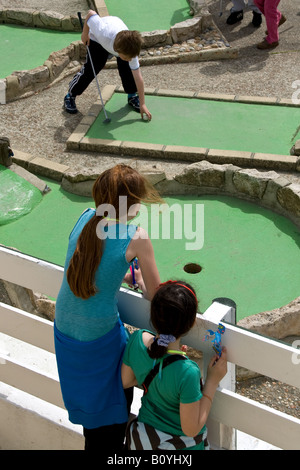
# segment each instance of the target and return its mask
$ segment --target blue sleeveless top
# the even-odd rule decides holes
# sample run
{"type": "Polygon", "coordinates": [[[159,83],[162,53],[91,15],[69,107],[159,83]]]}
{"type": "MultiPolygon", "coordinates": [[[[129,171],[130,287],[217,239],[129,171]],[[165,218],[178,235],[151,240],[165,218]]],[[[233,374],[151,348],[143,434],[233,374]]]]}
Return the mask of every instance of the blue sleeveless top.
{"type": "Polygon", "coordinates": [[[77,240],[84,226],[96,212],[92,209],[88,209],[82,214],[70,235],[63,281],[56,303],[56,311],[54,327],[54,334],[56,357],[61,389],[65,406],[68,412],[70,421],[76,424],[80,424],[89,429],[119,423],[126,423],[128,418],[127,405],[121,379],[121,369],[122,359],[127,340],[127,336],[123,325],[119,318],[117,306],[117,295],[124,275],[130,266],[125,257],[127,248],[136,231],[136,226],[115,225],[108,227],[107,237],[104,241],[104,251],[95,278],[95,282],[98,292],[93,296],[86,300],[76,297],[70,289],[66,277],[66,271],[77,244],[77,240]]]}
{"type": "Polygon", "coordinates": [[[117,297],[123,278],[130,266],[125,257],[127,248],[137,229],[137,226],[119,224],[108,226],[104,241],[104,248],[101,260],[95,275],[95,283],[97,290],[96,294],[85,300],[75,296],[71,290],[67,281],[66,275],[69,264],[75,250],[78,238],[84,226],[94,215],[96,211],[93,209],[87,209],[80,217],[72,231],[69,238],[69,242],[65,264],[63,281],[56,302],[55,322],[58,330],[71,338],[81,341],[92,341],[106,334],[114,327],[117,322],[119,317],[117,305],[117,297]]]}

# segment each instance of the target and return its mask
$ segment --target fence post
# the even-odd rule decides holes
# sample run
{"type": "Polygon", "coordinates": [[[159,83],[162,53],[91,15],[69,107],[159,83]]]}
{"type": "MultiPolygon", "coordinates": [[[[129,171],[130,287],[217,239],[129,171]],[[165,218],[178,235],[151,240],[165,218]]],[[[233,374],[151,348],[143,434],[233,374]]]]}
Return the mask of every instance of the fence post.
{"type": "MultiPolygon", "coordinates": [[[[216,449],[237,450],[236,435],[236,430],[233,428],[216,421],[209,417],[207,421],[208,435],[211,447],[216,449]]],[[[233,300],[226,298],[217,298],[213,300],[212,305],[205,315],[206,319],[210,319],[218,323],[221,321],[225,323],[236,324],[236,305],[233,300]],[[214,312],[214,304],[219,304],[229,308],[214,312]]],[[[219,384],[222,388],[235,392],[236,386],[236,365],[228,362],[227,373],[226,375],[219,384]]],[[[203,372],[205,377],[207,367],[211,358],[210,354],[204,352],[203,357],[203,372]]]]}

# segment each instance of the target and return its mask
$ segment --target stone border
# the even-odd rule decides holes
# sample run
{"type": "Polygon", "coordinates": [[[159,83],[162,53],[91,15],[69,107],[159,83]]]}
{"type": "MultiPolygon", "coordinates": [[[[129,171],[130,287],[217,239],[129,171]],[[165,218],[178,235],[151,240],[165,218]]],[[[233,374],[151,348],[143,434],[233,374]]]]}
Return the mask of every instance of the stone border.
{"type": "Polygon", "coordinates": [[[26,26],[30,27],[64,31],[65,32],[81,32],[81,27],[77,15],[65,16],[57,12],[51,11],[37,11],[36,9],[28,8],[4,8],[0,10],[0,23],[5,24],[12,24],[26,26]]]}
{"type": "MultiPolygon", "coordinates": [[[[233,59],[238,57],[238,51],[230,47],[226,40],[216,26],[209,12],[204,8],[205,0],[191,0],[193,12],[197,12],[194,17],[181,23],[176,24],[168,30],[160,30],[142,33],[145,49],[143,53],[150,48],[162,46],[167,48],[162,55],[159,50],[157,55],[153,56],[151,51],[148,56],[140,56],[141,66],[171,63],[180,63],[201,61],[233,59]],[[208,28],[213,27],[218,31],[223,47],[212,44],[205,50],[196,50],[192,47],[188,47],[183,51],[179,50],[173,51],[171,46],[175,43],[188,40],[208,28]]],[[[4,78],[0,78],[0,104],[5,104],[20,98],[29,96],[34,93],[42,90],[71,74],[75,74],[80,68],[86,56],[86,49],[79,39],[60,51],[52,53],[43,65],[31,70],[15,71],[10,75],[4,78]]],[[[15,24],[65,31],[80,31],[79,19],[73,15],[69,17],[50,11],[37,11],[33,9],[6,9],[0,10],[0,23],[15,24]]],[[[95,5],[94,9],[103,16],[108,14],[104,0],[91,0],[95,5]]],[[[106,63],[106,68],[115,68],[117,59],[113,58],[106,63]]]]}
{"type": "MultiPolygon", "coordinates": [[[[85,137],[88,130],[94,122],[102,108],[99,98],[92,106],[86,116],[85,116],[67,141],[67,149],[70,150],[96,151],[100,153],[106,153],[123,156],[155,158],[163,160],[174,160],[192,162],[204,160],[214,163],[230,163],[244,167],[252,168],[282,170],[293,171],[300,171],[300,141],[297,142],[293,149],[295,155],[282,155],[259,153],[254,153],[242,151],[213,149],[193,147],[156,144],[114,140],[96,139],[85,137]]],[[[161,89],[145,88],[145,94],[159,96],[182,97],[194,99],[202,99],[222,101],[283,106],[297,106],[290,100],[265,97],[252,97],[248,96],[219,94],[200,93],[189,91],[181,91],[161,89]]],[[[123,92],[123,88],[109,85],[103,88],[103,96],[104,105],[112,97],[115,92],[123,92]]]]}
{"type": "MultiPolygon", "coordinates": [[[[267,171],[245,168],[229,163],[221,164],[213,163],[203,160],[195,163],[187,164],[184,170],[170,179],[167,178],[161,163],[152,165],[137,159],[138,170],[146,174],[149,179],[163,195],[194,194],[217,194],[231,196],[247,200],[271,210],[288,218],[300,228],[300,184],[292,183],[285,177],[280,175],[273,170],[267,171]]],[[[45,159],[41,157],[35,157],[23,152],[14,150],[13,162],[32,173],[49,178],[61,183],[63,189],[74,194],[90,197],[92,193],[92,186],[99,173],[73,172],[72,167],[45,159]]]]}
{"type": "MultiPolygon", "coordinates": [[[[170,45],[178,42],[182,42],[193,37],[214,24],[212,17],[207,8],[206,4],[206,0],[188,0],[190,7],[190,14],[192,18],[176,24],[172,26],[169,30],[157,30],[141,33],[144,41],[145,48],[149,48],[155,46],[170,45]]],[[[89,0],[94,5],[93,9],[101,16],[106,16],[109,14],[104,0],[89,0]]]]}
{"type": "Polygon", "coordinates": [[[80,69],[82,60],[84,60],[86,53],[85,47],[80,40],[73,42],[68,46],[60,51],[53,52],[44,63],[44,64],[31,70],[15,71],[4,79],[0,79],[0,104],[5,104],[16,100],[20,98],[24,98],[43,90],[61,80],[72,73],[80,69]]]}

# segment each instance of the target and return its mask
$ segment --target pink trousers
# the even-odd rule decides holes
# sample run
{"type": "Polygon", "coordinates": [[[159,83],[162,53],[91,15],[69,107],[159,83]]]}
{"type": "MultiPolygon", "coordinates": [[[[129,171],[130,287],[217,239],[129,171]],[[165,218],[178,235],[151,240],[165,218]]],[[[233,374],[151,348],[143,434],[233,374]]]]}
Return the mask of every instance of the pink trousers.
{"type": "Polygon", "coordinates": [[[268,34],[266,38],[267,42],[271,43],[279,41],[278,29],[278,25],[281,17],[281,12],[278,11],[277,7],[281,0],[254,0],[256,5],[265,17],[267,26],[268,34]]]}

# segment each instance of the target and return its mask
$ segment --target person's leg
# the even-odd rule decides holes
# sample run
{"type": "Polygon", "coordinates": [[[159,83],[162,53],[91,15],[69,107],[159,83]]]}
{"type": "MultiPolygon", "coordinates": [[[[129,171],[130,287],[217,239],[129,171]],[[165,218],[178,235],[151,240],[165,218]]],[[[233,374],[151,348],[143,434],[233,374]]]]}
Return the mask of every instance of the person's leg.
{"type": "MultiPolygon", "coordinates": [[[[92,65],[90,59],[89,55],[87,52],[86,61],[79,72],[75,75],[69,84],[69,90],[64,100],[64,105],[67,112],[72,113],[76,113],[77,111],[75,100],[76,96],[78,96],[82,94],[92,81],[94,78],[94,74],[92,65]]],[[[108,56],[108,52],[98,43],[94,41],[90,41],[89,49],[93,64],[96,75],[102,70],[106,63],[108,56]]]]}
{"type": "MultiPolygon", "coordinates": [[[[126,423],[116,424],[90,429],[83,428],[83,431],[85,439],[85,451],[96,451],[103,450],[108,453],[110,452],[114,453],[116,452],[120,452],[124,450],[125,432],[126,432],[127,422],[126,423]]],[[[134,388],[132,387],[124,390],[127,403],[127,407],[128,415],[130,414],[130,410],[133,399],[134,388]]]]}
{"type": "Polygon", "coordinates": [[[119,57],[117,57],[117,62],[119,74],[121,79],[124,90],[128,96],[128,104],[133,107],[134,111],[140,112],[140,107],[139,98],[137,94],[137,90],[134,78],[128,62],[123,60],[119,57]]]}
{"type": "Polygon", "coordinates": [[[266,36],[266,41],[270,44],[278,42],[279,38],[278,31],[278,26],[281,18],[281,14],[278,10],[277,7],[280,2],[280,0],[265,0],[265,14],[268,33],[267,38],[266,36]]]}
{"type": "Polygon", "coordinates": [[[233,5],[230,11],[230,14],[226,21],[227,24],[232,25],[242,20],[243,18],[243,11],[245,7],[245,0],[232,0],[233,5]]]}
{"type": "Polygon", "coordinates": [[[255,0],[248,0],[248,5],[249,9],[258,14],[261,14],[261,12],[257,6],[256,5],[254,1],[255,0]]]}
{"type": "Polygon", "coordinates": [[[236,12],[239,11],[244,10],[245,6],[245,0],[232,0],[233,5],[230,11],[232,12],[236,12]]]}
{"type": "MultiPolygon", "coordinates": [[[[94,75],[92,65],[90,59],[89,54],[87,54],[86,61],[81,69],[73,78],[69,85],[69,92],[75,97],[82,94],[92,81],[94,79],[94,75]]],[[[89,50],[92,61],[96,75],[103,69],[107,61],[108,56],[108,52],[98,43],[94,41],[90,41],[89,50]]]]}
{"type": "Polygon", "coordinates": [[[124,449],[124,444],[125,434],[127,423],[117,424],[90,429],[83,428],[83,432],[85,439],[85,451],[105,451],[105,453],[113,453],[122,452],[124,449]]]}
{"type": "Polygon", "coordinates": [[[122,83],[125,93],[129,94],[133,94],[137,92],[137,90],[133,75],[131,70],[129,66],[129,62],[123,60],[119,57],[117,57],[117,62],[118,70],[122,83]]]}
{"type": "Polygon", "coordinates": [[[265,0],[254,0],[254,2],[257,7],[260,11],[261,13],[265,15],[264,8],[264,6],[265,0]]]}
{"type": "Polygon", "coordinates": [[[130,415],[130,411],[133,399],[134,389],[134,387],[130,387],[130,388],[124,390],[127,403],[127,409],[128,415],[130,415]]]}
{"type": "Polygon", "coordinates": [[[258,7],[255,5],[254,0],[248,0],[248,6],[250,10],[252,10],[253,17],[252,19],[252,23],[254,27],[258,27],[261,25],[262,21],[262,14],[258,7]]]}

